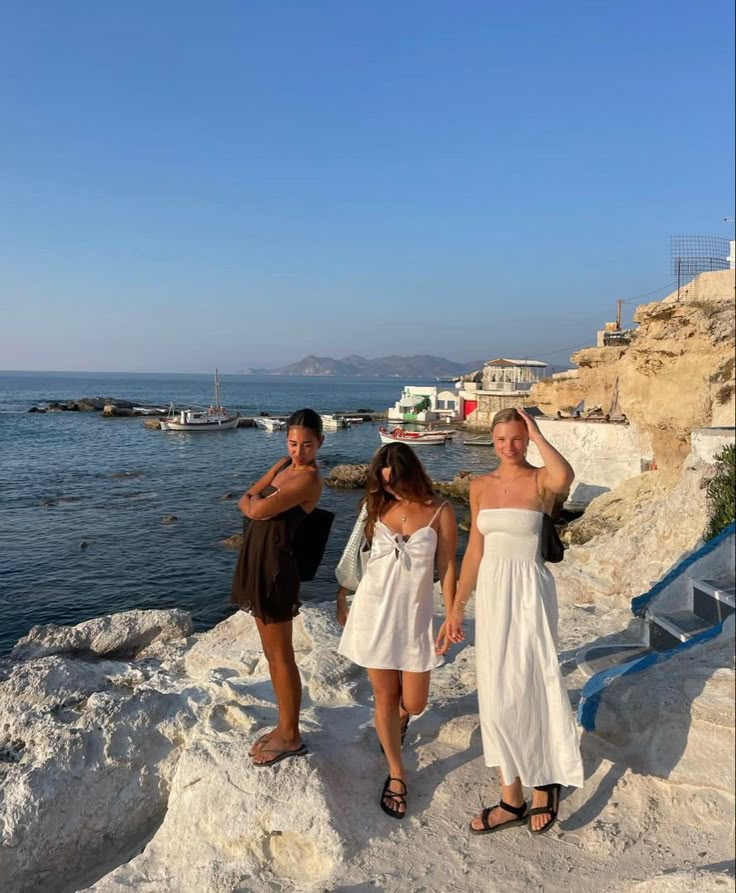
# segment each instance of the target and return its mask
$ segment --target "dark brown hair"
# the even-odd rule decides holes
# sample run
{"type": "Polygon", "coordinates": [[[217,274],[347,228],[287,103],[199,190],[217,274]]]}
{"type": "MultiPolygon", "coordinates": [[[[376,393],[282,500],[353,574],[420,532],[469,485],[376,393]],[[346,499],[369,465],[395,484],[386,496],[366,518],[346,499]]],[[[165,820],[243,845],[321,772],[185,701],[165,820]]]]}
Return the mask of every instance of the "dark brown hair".
{"type": "Polygon", "coordinates": [[[287,421],[287,431],[293,427],[302,427],[308,429],[319,438],[323,433],[323,425],[322,420],[319,414],[310,408],[305,408],[296,411],[291,414],[287,421]]]}
{"type": "Polygon", "coordinates": [[[365,531],[367,539],[371,542],[376,522],[386,513],[396,497],[386,491],[386,483],[399,498],[418,503],[427,504],[435,498],[432,482],[413,449],[407,444],[393,443],[382,446],[375,454],[368,470],[365,501],[368,512],[365,531]],[[384,481],[382,472],[385,467],[390,469],[389,481],[384,481]]]}

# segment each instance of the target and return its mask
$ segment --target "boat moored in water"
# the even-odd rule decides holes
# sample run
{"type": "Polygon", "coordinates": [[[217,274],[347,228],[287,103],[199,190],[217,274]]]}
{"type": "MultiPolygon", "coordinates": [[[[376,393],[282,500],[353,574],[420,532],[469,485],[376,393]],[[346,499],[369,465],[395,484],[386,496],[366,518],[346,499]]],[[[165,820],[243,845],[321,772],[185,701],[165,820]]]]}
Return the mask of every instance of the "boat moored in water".
{"type": "Polygon", "coordinates": [[[273,432],[283,430],[286,428],[286,421],[283,419],[267,417],[268,416],[256,416],[253,421],[256,427],[269,432],[273,432]]]}
{"type": "Polygon", "coordinates": [[[407,431],[400,426],[390,430],[382,426],[379,430],[379,436],[383,444],[394,443],[406,443],[413,446],[420,445],[435,445],[447,443],[453,437],[455,433],[453,429],[437,430],[432,430],[424,432],[407,431]]]}
{"type": "Polygon", "coordinates": [[[343,416],[337,416],[333,414],[321,414],[320,418],[321,418],[324,430],[337,430],[346,428],[350,426],[350,421],[343,416]]]}
{"type": "Polygon", "coordinates": [[[235,429],[238,425],[240,417],[238,413],[231,413],[221,404],[219,374],[215,369],[214,386],[214,403],[206,410],[202,410],[187,408],[176,411],[173,402],[169,408],[168,414],[159,421],[161,430],[178,432],[185,431],[218,431],[235,429]]]}

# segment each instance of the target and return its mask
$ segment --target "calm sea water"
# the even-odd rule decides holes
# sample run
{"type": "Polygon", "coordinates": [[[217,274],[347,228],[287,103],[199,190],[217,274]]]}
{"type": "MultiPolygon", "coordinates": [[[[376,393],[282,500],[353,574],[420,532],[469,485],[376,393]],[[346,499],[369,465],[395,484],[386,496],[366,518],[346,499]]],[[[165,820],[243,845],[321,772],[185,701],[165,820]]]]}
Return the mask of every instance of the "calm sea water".
{"type": "MultiPolygon", "coordinates": [[[[271,434],[252,427],[203,435],[146,430],[141,419],[103,419],[100,414],[72,413],[28,414],[28,407],[42,402],[93,396],[110,396],[148,403],[209,405],[212,398],[212,377],[203,375],[40,373],[0,373],[0,655],[35,624],[52,622],[70,624],[106,613],[136,608],[181,607],[191,611],[198,629],[209,627],[230,613],[229,586],[237,552],[224,547],[221,541],[242,528],[236,498],[285,451],[283,433],[271,434]],[[162,524],[163,515],[176,515],[176,523],[162,524]]],[[[221,377],[223,403],[244,414],[287,413],[308,405],[322,412],[384,409],[398,399],[404,381],[379,379],[298,378],[225,375],[221,377]]],[[[334,568],[353,523],[360,492],[325,490],[320,504],[337,514],[326,556],[316,579],[302,587],[303,601],[331,599],[335,591],[334,568]]],[[[377,424],[366,424],[327,434],[319,459],[325,471],[337,464],[368,461],[379,444],[377,424]]],[[[450,445],[424,448],[420,455],[435,480],[450,480],[459,470],[486,471],[492,463],[492,450],[462,446],[462,435],[450,445]]]]}

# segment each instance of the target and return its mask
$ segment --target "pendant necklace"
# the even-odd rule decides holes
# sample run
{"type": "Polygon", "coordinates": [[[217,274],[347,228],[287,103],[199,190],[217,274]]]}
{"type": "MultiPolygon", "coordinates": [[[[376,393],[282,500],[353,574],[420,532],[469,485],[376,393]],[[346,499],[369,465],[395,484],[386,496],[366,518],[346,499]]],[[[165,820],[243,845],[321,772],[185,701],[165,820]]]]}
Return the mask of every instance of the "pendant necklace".
{"type": "Polygon", "coordinates": [[[504,495],[508,495],[509,488],[511,484],[514,481],[525,475],[523,472],[509,479],[507,486],[503,484],[505,483],[499,474],[499,481],[501,484],[502,490],[504,495]]]}

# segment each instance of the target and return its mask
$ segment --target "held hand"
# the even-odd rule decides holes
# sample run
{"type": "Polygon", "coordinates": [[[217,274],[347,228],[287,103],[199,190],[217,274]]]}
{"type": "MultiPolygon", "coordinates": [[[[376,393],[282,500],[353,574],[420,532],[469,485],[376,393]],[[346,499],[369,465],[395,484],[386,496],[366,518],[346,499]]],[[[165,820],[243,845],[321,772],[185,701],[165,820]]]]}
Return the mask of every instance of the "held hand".
{"type": "Polygon", "coordinates": [[[438,655],[444,655],[450,647],[450,641],[447,634],[447,623],[443,622],[439,630],[435,640],[435,650],[438,655]]]}
{"type": "Polygon", "coordinates": [[[464,615],[464,606],[460,605],[455,605],[450,614],[446,623],[447,629],[447,638],[453,643],[459,643],[464,640],[465,634],[463,629],[464,615]]]}
{"type": "Polygon", "coordinates": [[[530,441],[536,443],[538,439],[543,437],[540,428],[536,422],[521,406],[517,406],[516,409],[522,417],[526,425],[530,441]]]}
{"type": "Polygon", "coordinates": [[[349,613],[349,609],[347,605],[346,595],[340,591],[337,596],[336,611],[336,617],[338,622],[341,627],[345,627],[349,613]]]}

